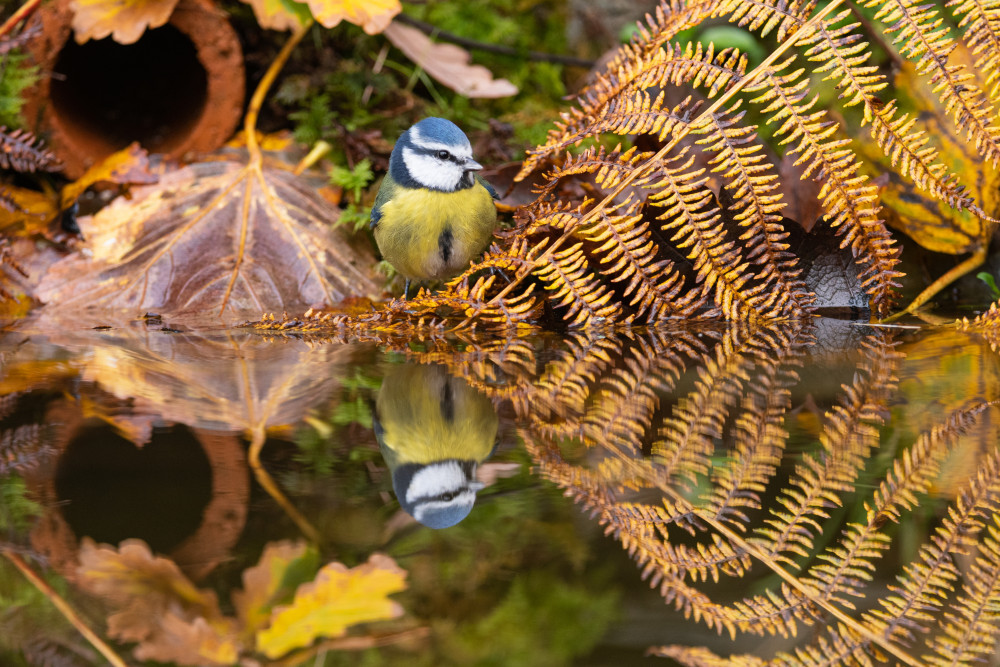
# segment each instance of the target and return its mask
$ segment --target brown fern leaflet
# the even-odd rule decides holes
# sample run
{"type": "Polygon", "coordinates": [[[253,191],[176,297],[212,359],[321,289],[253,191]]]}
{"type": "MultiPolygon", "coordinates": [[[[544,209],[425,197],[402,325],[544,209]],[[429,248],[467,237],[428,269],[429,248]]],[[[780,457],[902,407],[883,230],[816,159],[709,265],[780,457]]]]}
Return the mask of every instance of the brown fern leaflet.
{"type": "MultiPolygon", "coordinates": [[[[485,257],[435,293],[424,292],[410,303],[394,302],[365,316],[330,317],[329,325],[339,330],[410,327],[432,321],[449,330],[535,326],[553,323],[582,327],[655,322],[670,318],[722,318],[750,323],[802,317],[814,312],[815,301],[797,257],[789,251],[776,165],[746,113],[752,109],[773,127],[773,140],[801,169],[801,178],[819,179],[823,223],[835,228],[855,258],[859,279],[876,314],[885,316],[893,306],[900,276],[898,246],[881,218],[877,187],[862,173],[862,163],[830,111],[817,106],[817,90],[806,70],[838,88],[841,107],[858,106],[874,140],[895,170],[952,207],[968,210],[991,226],[997,222],[931,146],[917,114],[901,112],[894,100],[883,98],[889,80],[873,62],[865,35],[839,0],[822,7],[806,0],[665,0],[553,125],[544,144],[529,151],[517,179],[539,177],[537,200],[517,210],[514,227],[503,231],[485,257]],[[752,70],[745,54],[674,41],[679,32],[709,20],[722,20],[777,39],[778,49],[752,70]],[[585,195],[565,198],[565,183],[576,183],[585,195]]],[[[1000,159],[1000,129],[994,104],[1000,97],[1000,32],[996,28],[997,3],[950,0],[947,5],[987,82],[981,90],[963,65],[948,63],[956,44],[934,7],[909,0],[867,0],[878,22],[903,57],[913,60],[963,134],[986,162],[1000,159]]]]}
{"type": "Polygon", "coordinates": [[[575,338],[532,384],[538,398],[519,401],[520,434],[540,473],[564,489],[615,536],[668,604],[711,628],[731,634],[797,636],[803,626],[817,626],[812,638],[768,661],[750,655],[717,656],[700,647],[661,647],[655,652],[689,665],[719,664],[846,665],[888,660],[896,664],[947,664],[950,656],[989,656],[996,646],[995,621],[997,536],[1000,531],[1000,450],[994,447],[948,509],[948,514],[912,563],[901,565],[899,586],[871,589],[876,572],[885,568],[895,529],[929,491],[954,443],[993,405],[979,401],[954,411],[901,450],[878,477],[859,485],[882,442],[879,430],[897,391],[896,377],[902,358],[890,336],[876,330],[863,334],[852,382],[844,384],[825,413],[816,446],[803,452],[788,448],[788,423],[801,368],[815,341],[811,326],[737,327],[694,338],[677,333],[575,338]],[[717,601],[698,584],[734,577],[759,578],[763,570],[778,576],[767,592],[728,602],[717,601]],[[838,520],[835,510],[855,494],[863,500],[864,516],[838,520]],[[592,451],[581,464],[565,458],[563,443],[581,443],[592,451]],[[552,409],[535,410],[558,394],[575,406],[554,418],[552,409]],[[965,579],[954,560],[957,553],[968,553],[975,565],[973,577],[965,579]],[[688,395],[667,399],[685,376],[695,381],[688,395]],[[946,628],[918,647],[938,617],[947,619],[946,628]],[[858,600],[875,600],[871,611],[854,613],[858,600]],[[822,539],[834,521],[840,534],[828,542],[822,539]]]}

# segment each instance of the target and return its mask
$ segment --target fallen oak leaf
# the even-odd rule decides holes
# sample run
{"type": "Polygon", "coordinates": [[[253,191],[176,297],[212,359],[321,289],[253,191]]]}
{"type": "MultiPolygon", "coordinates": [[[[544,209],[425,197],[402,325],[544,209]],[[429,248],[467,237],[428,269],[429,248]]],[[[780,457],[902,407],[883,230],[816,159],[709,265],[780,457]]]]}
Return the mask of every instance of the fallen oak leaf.
{"type": "Polygon", "coordinates": [[[100,182],[107,182],[124,185],[139,185],[156,183],[159,177],[150,171],[148,152],[140,146],[138,142],[134,142],[127,147],[108,156],[92,166],[78,179],[64,187],[60,196],[62,211],[70,206],[91,186],[100,182]]]}
{"type": "Polygon", "coordinates": [[[242,573],[243,590],[234,592],[232,596],[233,604],[241,621],[241,632],[251,636],[258,630],[265,626],[270,618],[272,608],[286,596],[290,598],[297,586],[310,580],[318,571],[318,553],[303,542],[281,541],[267,544],[257,564],[242,573]]]}
{"type": "Polygon", "coordinates": [[[311,645],[317,639],[323,637],[332,638],[342,636],[350,625],[394,618],[402,615],[402,608],[386,596],[405,589],[405,572],[388,556],[376,553],[364,564],[350,569],[339,563],[330,563],[321,569],[313,582],[300,586],[291,605],[276,607],[272,614],[270,626],[257,634],[257,650],[271,658],[280,657],[294,649],[311,645]]]}
{"type": "Polygon", "coordinates": [[[469,64],[471,57],[467,51],[453,44],[437,43],[433,41],[418,29],[393,21],[384,31],[386,37],[409,58],[437,81],[463,95],[472,98],[496,98],[507,97],[517,94],[519,89],[507,79],[494,79],[492,73],[483,66],[469,64]]]}
{"type": "Polygon", "coordinates": [[[252,159],[246,163],[219,161],[199,163],[165,174],[157,185],[136,188],[130,201],[120,198],[92,217],[77,220],[92,256],[72,255],[55,264],[43,280],[37,294],[49,309],[78,311],[81,307],[159,312],[164,315],[209,313],[241,319],[267,311],[304,311],[311,306],[334,303],[348,296],[378,294],[381,286],[374,273],[375,260],[370,247],[354,248],[344,231],[332,229],[336,211],[318,197],[312,183],[285,170],[252,159]]]}
{"type": "Polygon", "coordinates": [[[139,643],[134,652],[138,659],[189,665],[232,665],[237,659],[243,646],[238,642],[235,620],[222,616],[214,593],[197,589],[173,561],[154,555],[145,543],[137,539],[124,540],[118,549],[105,545],[97,545],[88,537],[81,544],[77,574],[82,589],[111,601],[119,609],[108,616],[108,635],[119,640],[139,643]]]}
{"type": "Polygon", "coordinates": [[[115,41],[122,44],[131,44],[137,42],[147,28],[157,28],[167,23],[179,0],[71,0],[70,7],[73,12],[72,25],[77,43],[82,44],[91,39],[98,40],[110,36],[115,41]]]}
{"type": "Polygon", "coordinates": [[[305,0],[314,18],[322,25],[327,28],[331,28],[344,21],[360,26],[368,34],[373,35],[384,31],[391,22],[393,17],[401,11],[401,5],[399,0],[305,0]]]}
{"type": "Polygon", "coordinates": [[[211,623],[204,618],[186,619],[169,610],[159,619],[160,631],[157,635],[140,643],[133,652],[136,658],[144,661],[149,660],[164,663],[202,667],[224,667],[236,664],[243,646],[236,639],[236,623],[231,619],[225,619],[220,623],[211,623]]]}

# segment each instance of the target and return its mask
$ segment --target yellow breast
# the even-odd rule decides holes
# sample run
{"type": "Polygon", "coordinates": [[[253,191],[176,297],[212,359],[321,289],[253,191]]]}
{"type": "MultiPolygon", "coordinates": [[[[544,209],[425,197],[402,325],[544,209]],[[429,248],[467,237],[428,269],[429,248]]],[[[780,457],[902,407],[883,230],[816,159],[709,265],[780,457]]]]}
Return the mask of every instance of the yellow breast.
{"type": "Polygon", "coordinates": [[[382,205],[381,212],[382,216],[374,231],[375,239],[385,259],[407,278],[422,280],[447,278],[460,273],[489,243],[496,221],[496,209],[489,193],[479,182],[474,187],[448,193],[424,189],[398,189],[391,200],[382,205]]]}

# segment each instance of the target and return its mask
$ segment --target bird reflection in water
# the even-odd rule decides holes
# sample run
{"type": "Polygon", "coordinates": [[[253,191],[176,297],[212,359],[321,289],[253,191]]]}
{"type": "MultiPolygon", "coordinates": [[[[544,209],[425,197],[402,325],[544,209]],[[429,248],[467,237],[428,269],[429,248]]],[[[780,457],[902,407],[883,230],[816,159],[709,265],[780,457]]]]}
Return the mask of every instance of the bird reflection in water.
{"type": "Polygon", "coordinates": [[[376,439],[391,472],[394,490],[403,509],[421,523],[435,529],[450,527],[463,520],[471,511],[478,491],[485,486],[475,478],[478,465],[490,457],[498,441],[498,417],[492,402],[461,378],[450,376],[442,365],[404,364],[392,367],[386,375],[377,396],[373,425],[376,439]]]}

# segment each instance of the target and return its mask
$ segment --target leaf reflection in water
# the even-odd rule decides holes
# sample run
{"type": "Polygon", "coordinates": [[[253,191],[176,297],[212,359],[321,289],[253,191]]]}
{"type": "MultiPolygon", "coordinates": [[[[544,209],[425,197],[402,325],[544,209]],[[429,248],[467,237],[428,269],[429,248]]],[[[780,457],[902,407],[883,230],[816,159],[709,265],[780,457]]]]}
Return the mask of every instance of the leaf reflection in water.
{"type": "MultiPolygon", "coordinates": [[[[951,330],[911,335],[895,330],[820,319],[753,327],[715,324],[692,327],[567,332],[563,336],[391,337],[376,333],[362,343],[332,336],[232,334],[205,336],[99,334],[117,345],[51,366],[61,380],[73,373],[159,418],[246,433],[283,432],[305,418],[322,421],[311,406],[335,402],[353,366],[377,367],[378,380],[368,387],[376,428],[341,446],[388,455],[380,485],[377,459],[368,459],[372,497],[384,491],[408,461],[485,461],[495,442],[521,441],[535,471],[581,505],[634,559],[644,579],[689,620],[665,625],[652,652],[688,664],[850,664],[884,660],[900,664],[964,664],[995,653],[1000,481],[996,406],[1000,369],[995,352],[975,334],[951,330]],[[725,636],[708,645],[692,630],[700,624],[725,636]]],[[[432,571],[420,555],[433,541],[471,535],[478,511],[491,512],[514,497],[486,487],[468,520],[446,531],[430,531],[380,515],[384,525],[370,541],[381,550],[402,549],[425,575],[432,571]]],[[[407,627],[428,623],[431,633],[449,632],[425,615],[452,588],[411,575],[407,627]]],[[[17,354],[38,367],[39,348],[2,358],[6,386],[15,392],[31,391],[17,354]]],[[[319,541],[351,550],[337,527],[350,519],[344,503],[335,521],[316,522],[319,541]]],[[[469,490],[485,479],[474,465],[460,477],[469,490]]],[[[260,602],[236,602],[237,609],[250,609],[261,628],[260,602]]],[[[364,428],[356,425],[323,437],[336,439],[364,428]]],[[[514,457],[502,447],[494,460],[504,463],[514,457]]],[[[319,516],[314,506],[301,510],[307,521],[319,516]]],[[[21,442],[17,461],[32,461],[21,442]]],[[[387,494],[379,507],[396,506],[387,494]]]]}

